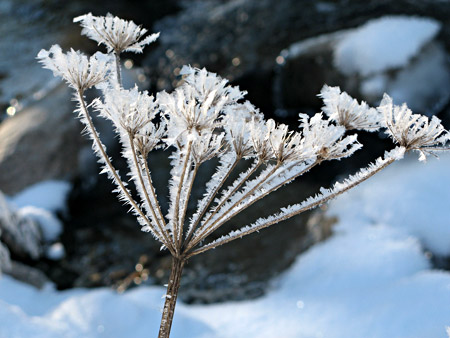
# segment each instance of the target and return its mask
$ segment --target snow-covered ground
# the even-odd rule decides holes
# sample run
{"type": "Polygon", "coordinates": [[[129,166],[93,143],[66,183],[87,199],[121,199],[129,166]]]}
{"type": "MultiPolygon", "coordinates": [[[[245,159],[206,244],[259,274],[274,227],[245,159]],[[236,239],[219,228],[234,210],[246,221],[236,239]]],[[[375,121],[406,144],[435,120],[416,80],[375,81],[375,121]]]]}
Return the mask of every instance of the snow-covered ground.
{"type": "MultiPolygon", "coordinates": [[[[331,203],[328,215],[338,217],[339,221],[331,238],[302,254],[288,271],[276,280],[267,295],[256,300],[209,305],[188,305],[178,303],[172,337],[414,337],[446,337],[446,327],[450,325],[450,273],[431,269],[429,254],[450,255],[450,156],[430,160],[426,165],[410,158],[395,164],[350,193],[331,203]]],[[[51,286],[40,291],[4,276],[0,281],[0,337],[131,337],[156,336],[159,324],[164,288],[142,286],[120,295],[106,288],[92,290],[76,289],[57,293],[51,286]]]]}

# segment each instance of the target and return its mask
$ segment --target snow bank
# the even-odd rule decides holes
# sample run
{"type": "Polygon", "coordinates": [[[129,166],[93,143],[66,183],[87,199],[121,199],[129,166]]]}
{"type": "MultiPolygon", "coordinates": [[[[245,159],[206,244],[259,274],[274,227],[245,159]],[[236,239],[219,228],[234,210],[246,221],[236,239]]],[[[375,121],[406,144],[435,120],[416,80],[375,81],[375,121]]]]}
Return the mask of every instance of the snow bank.
{"type": "Polygon", "coordinates": [[[337,43],[335,48],[334,59],[335,66],[339,68],[345,75],[358,74],[364,76],[383,71],[404,66],[415,56],[424,45],[435,37],[439,30],[441,25],[436,21],[432,19],[415,17],[399,16],[387,16],[375,20],[371,20],[361,27],[354,30],[337,43]]]}
{"type": "Polygon", "coordinates": [[[403,230],[420,241],[423,247],[438,255],[450,256],[450,217],[448,209],[450,198],[450,157],[446,156],[438,160],[433,158],[424,164],[413,160],[409,163],[398,163],[389,170],[382,172],[374,179],[369,181],[333,202],[330,209],[330,215],[336,215],[341,221],[338,232],[349,232],[353,230],[352,224],[388,224],[394,228],[403,230]]]}
{"type": "MultiPolygon", "coordinates": [[[[236,338],[259,337],[309,338],[386,337],[446,337],[446,327],[450,326],[450,273],[431,269],[431,265],[424,251],[424,247],[437,254],[450,254],[450,218],[447,206],[450,199],[450,156],[424,164],[406,160],[396,164],[331,204],[328,213],[339,218],[334,235],[301,255],[289,270],[275,282],[271,291],[265,296],[256,300],[209,305],[192,305],[178,304],[173,329],[173,338],[206,337],[236,338]]],[[[158,329],[164,292],[163,288],[142,286],[120,295],[106,289],[86,290],[78,289],[61,292],[49,288],[39,291],[4,276],[0,281],[0,337],[122,337],[155,335],[158,329]]]]}
{"type": "MultiPolygon", "coordinates": [[[[24,337],[45,338],[72,338],[111,337],[118,338],[155,336],[159,328],[160,321],[163,289],[156,287],[150,288],[144,287],[122,294],[104,288],[91,291],[79,289],[61,292],[57,292],[50,287],[40,291],[5,276],[0,281],[0,338],[24,337]]],[[[174,321],[173,337],[214,337],[212,331],[203,323],[188,316],[186,308],[181,304],[174,321]]]]}

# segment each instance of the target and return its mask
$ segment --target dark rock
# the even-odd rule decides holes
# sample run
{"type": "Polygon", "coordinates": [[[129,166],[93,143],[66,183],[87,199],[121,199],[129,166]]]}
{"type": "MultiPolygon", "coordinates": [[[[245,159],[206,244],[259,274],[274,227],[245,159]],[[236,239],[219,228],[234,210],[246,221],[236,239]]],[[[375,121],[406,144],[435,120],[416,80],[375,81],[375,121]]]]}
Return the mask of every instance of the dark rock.
{"type": "Polygon", "coordinates": [[[73,117],[71,113],[72,107],[70,103],[70,97],[69,90],[64,87],[59,89],[38,103],[26,109],[19,114],[4,121],[0,126],[0,188],[7,194],[14,194],[33,184],[44,180],[55,179],[69,179],[77,173],[78,167],[78,153],[81,146],[82,139],[80,135],[81,126],[73,117]]]}
{"type": "Polygon", "coordinates": [[[30,218],[20,216],[16,209],[8,203],[2,193],[0,191],[0,241],[5,244],[11,254],[15,257],[26,260],[36,260],[41,257],[43,250],[41,240],[42,238],[39,226],[35,221],[30,218]]]}
{"type": "Polygon", "coordinates": [[[46,275],[40,270],[36,268],[24,264],[17,261],[11,261],[10,268],[4,271],[7,274],[16,279],[20,281],[34,286],[38,288],[42,288],[45,284],[50,282],[46,275]]]}
{"type": "Polygon", "coordinates": [[[38,224],[30,218],[21,216],[14,207],[8,204],[2,193],[0,191],[0,274],[4,273],[11,276],[16,279],[28,284],[41,288],[49,280],[41,270],[32,266],[37,260],[42,258],[44,247],[42,243],[42,235],[38,224]]]}

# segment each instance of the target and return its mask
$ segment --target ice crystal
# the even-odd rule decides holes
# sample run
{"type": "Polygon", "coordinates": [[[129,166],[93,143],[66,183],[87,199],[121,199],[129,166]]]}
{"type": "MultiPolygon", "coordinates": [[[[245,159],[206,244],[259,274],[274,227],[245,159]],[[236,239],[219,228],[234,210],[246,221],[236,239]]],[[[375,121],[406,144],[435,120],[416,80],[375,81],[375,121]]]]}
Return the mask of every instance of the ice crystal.
{"type": "Polygon", "coordinates": [[[369,107],[364,101],[359,104],[356,99],[351,98],[346,92],[341,92],[340,87],[330,87],[325,85],[322,89],[319,95],[323,100],[325,105],[322,109],[330,118],[331,120],[336,121],[339,125],[343,126],[348,130],[354,129],[358,130],[375,131],[379,129],[382,118],[380,113],[374,108],[369,107]]]}
{"type": "Polygon", "coordinates": [[[426,158],[426,154],[430,154],[435,155],[435,151],[441,150],[444,145],[450,140],[450,134],[444,128],[437,117],[433,116],[430,121],[428,117],[418,114],[413,114],[406,104],[399,106],[393,104],[392,98],[385,94],[378,110],[384,114],[384,122],[387,128],[386,133],[398,144],[409,150],[414,150],[420,153],[419,160],[424,161],[426,158]]]}
{"type": "Polygon", "coordinates": [[[73,22],[79,22],[82,27],[82,34],[97,42],[100,44],[104,44],[109,52],[113,51],[118,54],[122,52],[129,52],[142,53],[144,46],[153,42],[159,37],[159,33],[155,33],[143,38],[147,31],[147,30],[137,25],[132,21],[128,21],[115,17],[110,14],[106,16],[94,16],[90,13],[74,18],[73,22]]]}
{"type": "Polygon", "coordinates": [[[333,125],[330,120],[323,119],[323,115],[319,112],[310,118],[304,114],[300,114],[300,126],[305,142],[304,148],[306,151],[313,152],[322,160],[326,160],[339,159],[351,156],[354,152],[363,146],[357,142],[357,134],[346,136],[344,136],[346,127],[333,125]]]}
{"type": "Polygon", "coordinates": [[[80,52],[72,49],[68,53],[63,53],[61,47],[58,45],[53,45],[48,51],[43,49],[38,53],[37,58],[42,65],[53,72],[55,76],[60,76],[74,89],[83,92],[87,89],[107,80],[110,70],[110,64],[111,60],[105,55],[99,52],[98,52],[89,58],[80,52]]]}

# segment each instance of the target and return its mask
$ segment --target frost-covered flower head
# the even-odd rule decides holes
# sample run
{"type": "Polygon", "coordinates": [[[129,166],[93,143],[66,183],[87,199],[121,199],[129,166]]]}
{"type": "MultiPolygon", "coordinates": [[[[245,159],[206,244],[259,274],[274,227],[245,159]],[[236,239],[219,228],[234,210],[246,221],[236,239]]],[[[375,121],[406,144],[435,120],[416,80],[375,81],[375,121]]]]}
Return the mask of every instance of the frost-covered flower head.
{"type": "Polygon", "coordinates": [[[192,153],[194,161],[198,164],[205,162],[221,153],[226,150],[224,140],[224,133],[217,134],[213,133],[207,133],[209,134],[204,134],[201,138],[197,138],[193,143],[192,148],[192,153]]]}
{"type": "Polygon", "coordinates": [[[155,33],[143,38],[143,37],[147,32],[147,30],[137,25],[132,21],[123,20],[118,17],[113,17],[110,13],[105,16],[94,16],[90,13],[74,18],[73,22],[79,22],[83,28],[82,33],[99,44],[104,44],[109,52],[113,51],[117,54],[126,51],[138,53],[142,53],[144,46],[153,42],[159,37],[159,33],[155,33]]]}
{"type": "Polygon", "coordinates": [[[272,119],[267,120],[268,142],[272,149],[271,151],[275,160],[279,162],[293,161],[301,159],[303,154],[303,140],[300,133],[289,130],[287,125],[283,124],[276,125],[275,121],[272,119]]]}
{"type": "Polygon", "coordinates": [[[228,106],[225,110],[225,115],[223,119],[223,124],[226,134],[226,139],[228,143],[232,148],[238,157],[246,157],[254,155],[253,147],[250,138],[251,134],[250,133],[251,123],[253,119],[262,120],[263,118],[262,114],[248,100],[245,103],[228,106]]]}
{"type": "Polygon", "coordinates": [[[180,72],[184,77],[183,79],[185,83],[191,86],[195,89],[195,98],[202,100],[207,97],[212,93],[214,93],[211,103],[214,104],[223,97],[227,98],[225,104],[229,103],[233,103],[243,98],[246,93],[245,91],[240,91],[238,87],[228,85],[228,80],[222,78],[216,74],[208,71],[204,68],[200,69],[189,66],[183,66],[180,72]]]}
{"type": "Polygon", "coordinates": [[[370,132],[378,130],[380,127],[380,123],[382,118],[379,112],[374,108],[369,107],[363,100],[360,105],[357,100],[352,98],[345,92],[341,92],[340,87],[330,87],[325,85],[322,89],[319,95],[323,100],[325,105],[321,110],[328,115],[330,119],[349,130],[353,129],[370,131],[370,132]]]}
{"type": "Polygon", "coordinates": [[[104,54],[98,52],[89,58],[80,52],[72,49],[66,53],[63,53],[61,47],[58,45],[53,45],[48,51],[43,49],[38,53],[37,58],[44,68],[51,70],[55,76],[60,76],[73,88],[82,92],[89,88],[97,85],[107,79],[110,71],[110,58],[104,54]]]}
{"type": "Polygon", "coordinates": [[[391,97],[385,94],[378,108],[379,111],[384,114],[384,122],[387,128],[386,132],[394,141],[407,150],[415,150],[420,152],[419,160],[424,161],[426,158],[426,154],[430,154],[434,155],[433,151],[442,149],[442,146],[446,144],[450,139],[450,133],[444,129],[438,118],[434,115],[430,120],[426,116],[418,114],[413,114],[411,110],[404,104],[401,106],[394,105],[391,97]]]}
{"type": "Polygon", "coordinates": [[[270,144],[268,140],[270,135],[270,130],[267,123],[264,119],[254,118],[248,125],[250,133],[250,137],[254,151],[261,162],[265,162],[269,160],[273,157],[273,149],[270,144]]]}
{"type": "Polygon", "coordinates": [[[148,95],[147,91],[141,92],[135,87],[129,90],[121,89],[109,89],[104,92],[104,103],[97,99],[96,103],[96,107],[105,118],[109,119],[118,127],[122,128],[126,131],[135,134],[140,131],[153,120],[157,112],[157,105],[153,96],[148,95]]]}
{"type": "Polygon", "coordinates": [[[280,163],[299,160],[304,158],[305,153],[303,147],[304,143],[301,134],[293,131],[289,131],[288,126],[283,124],[277,125],[273,119],[265,120],[256,115],[252,120],[244,126],[249,129],[250,139],[254,151],[261,162],[264,162],[273,159],[280,163]]]}
{"type": "Polygon", "coordinates": [[[164,92],[158,93],[158,101],[168,123],[168,134],[167,143],[171,145],[177,142],[183,144],[188,139],[194,140],[204,134],[211,133],[214,129],[219,127],[223,124],[222,120],[226,108],[238,104],[238,100],[246,93],[240,91],[238,88],[227,85],[227,81],[222,79],[213,73],[189,67],[185,67],[183,72],[187,75],[184,83],[170,94],[164,92]]]}
{"type": "MultiPolygon", "coordinates": [[[[320,112],[310,118],[305,114],[299,114],[300,120],[300,128],[301,128],[304,140],[304,149],[308,151],[312,151],[319,160],[328,160],[345,158],[351,155],[363,146],[357,141],[357,135],[350,135],[343,137],[346,129],[342,126],[332,124],[330,120],[325,120],[320,112]]],[[[304,154],[305,158],[310,154],[304,154]]]]}

